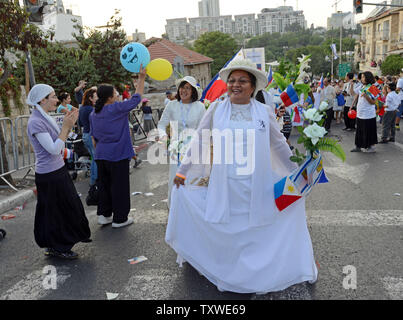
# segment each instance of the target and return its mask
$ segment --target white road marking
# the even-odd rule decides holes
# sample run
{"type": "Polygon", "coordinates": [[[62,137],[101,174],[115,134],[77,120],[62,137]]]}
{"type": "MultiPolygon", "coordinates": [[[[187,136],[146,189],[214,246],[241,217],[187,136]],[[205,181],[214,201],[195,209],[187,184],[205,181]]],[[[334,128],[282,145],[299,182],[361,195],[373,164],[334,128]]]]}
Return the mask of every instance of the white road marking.
{"type": "Polygon", "coordinates": [[[384,287],[388,294],[391,300],[402,300],[403,298],[403,278],[385,277],[381,279],[384,287]]]}
{"type": "Polygon", "coordinates": [[[326,161],[330,164],[325,166],[325,172],[330,174],[335,175],[342,179],[349,181],[355,184],[360,184],[365,177],[365,173],[369,168],[371,164],[366,163],[354,166],[344,163],[332,154],[330,153],[325,153],[323,156],[326,161]]]}
{"type": "MultiPolygon", "coordinates": [[[[36,300],[40,299],[44,297],[54,290],[50,289],[45,289],[43,283],[46,276],[43,272],[43,270],[38,270],[29,274],[23,279],[18,282],[4,293],[0,296],[0,300],[36,300]]],[[[68,273],[69,269],[64,267],[60,267],[56,269],[57,273],[57,288],[59,288],[71,275],[68,273]]]]}
{"type": "Polygon", "coordinates": [[[178,274],[168,274],[166,269],[160,269],[156,270],[151,270],[153,274],[145,275],[137,275],[133,276],[128,280],[127,284],[120,295],[118,299],[129,300],[146,300],[150,299],[155,300],[167,300],[172,299],[178,287],[177,281],[179,277],[178,274]]]}
{"type": "Polygon", "coordinates": [[[403,226],[403,210],[307,210],[307,215],[308,223],[312,225],[329,226],[333,225],[344,226],[369,226],[373,227],[392,226],[403,226]]]}

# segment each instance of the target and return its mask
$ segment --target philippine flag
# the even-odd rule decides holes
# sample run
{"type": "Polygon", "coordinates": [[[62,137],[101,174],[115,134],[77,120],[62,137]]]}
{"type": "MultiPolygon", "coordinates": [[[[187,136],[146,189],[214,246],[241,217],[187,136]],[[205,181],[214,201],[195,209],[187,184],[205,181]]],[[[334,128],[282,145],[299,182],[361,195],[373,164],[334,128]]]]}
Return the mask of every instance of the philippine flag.
{"type": "MultiPolygon", "coordinates": [[[[211,102],[213,102],[227,92],[227,86],[225,82],[219,77],[219,72],[211,81],[205,89],[202,96],[201,101],[208,100],[211,102]]],[[[244,54],[243,49],[241,49],[224,65],[224,69],[230,62],[236,60],[243,59],[245,58],[244,54]]]]}
{"type": "Polygon", "coordinates": [[[267,87],[272,83],[273,79],[273,77],[272,68],[271,65],[268,73],[268,83],[267,87]]]}
{"type": "Polygon", "coordinates": [[[282,211],[293,203],[302,198],[301,194],[300,193],[295,186],[291,180],[290,177],[286,177],[274,185],[275,201],[276,205],[280,212],[281,211],[282,211]]]}
{"type": "Polygon", "coordinates": [[[297,103],[299,100],[298,94],[297,93],[292,85],[290,84],[286,89],[280,96],[281,99],[286,107],[288,107],[295,103],[297,103]]]}

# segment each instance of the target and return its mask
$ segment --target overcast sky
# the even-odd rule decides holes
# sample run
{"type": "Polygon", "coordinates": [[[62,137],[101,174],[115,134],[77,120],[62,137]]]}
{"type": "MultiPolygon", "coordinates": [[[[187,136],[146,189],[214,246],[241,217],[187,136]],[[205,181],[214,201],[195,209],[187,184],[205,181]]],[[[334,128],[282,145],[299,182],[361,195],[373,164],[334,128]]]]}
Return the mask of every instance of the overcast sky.
{"type": "MultiPolygon", "coordinates": [[[[185,17],[189,18],[198,16],[198,0],[63,0],[65,8],[71,8],[74,14],[82,16],[84,26],[94,27],[95,26],[105,25],[114,12],[115,8],[121,10],[121,15],[123,19],[123,26],[127,34],[133,33],[137,28],[139,32],[145,32],[147,38],[153,37],[160,37],[165,31],[166,19],[179,18],[185,17]]],[[[326,27],[327,19],[335,10],[334,4],[336,0],[286,0],[286,6],[293,6],[295,10],[298,4],[298,9],[303,10],[309,27],[313,22],[315,27],[320,26],[326,27]]],[[[251,13],[259,14],[261,10],[268,7],[272,8],[284,5],[284,0],[220,0],[220,11],[221,15],[233,15],[251,13]]],[[[339,0],[337,9],[344,12],[353,11],[353,0],[339,0]]],[[[363,14],[356,15],[356,21],[363,20],[376,6],[364,6],[364,10],[363,14]]],[[[375,0],[367,0],[366,2],[374,3],[381,2],[375,0]]]]}

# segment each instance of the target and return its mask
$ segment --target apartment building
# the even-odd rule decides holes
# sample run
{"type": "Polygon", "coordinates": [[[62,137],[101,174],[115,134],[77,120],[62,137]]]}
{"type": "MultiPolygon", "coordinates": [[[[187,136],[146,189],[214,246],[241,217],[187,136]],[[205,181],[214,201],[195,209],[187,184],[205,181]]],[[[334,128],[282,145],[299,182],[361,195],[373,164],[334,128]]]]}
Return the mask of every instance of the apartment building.
{"type": "Polygon", "coordinates": [[[360,70],[368,70],[378,74],[380,73],[379,65],[383,62],[388,55],[395,54],[403,54],[403,8],[388,9],[379,10],[360,23],[362,27],[362,32],[359,44],[356,51],[356,60],[360,65],[360,70]]]}
{"type": "Polygon", "coordinates": [[[281,7],[269,9],[263,9],[260,14],[246,14],[231,16],[232,15],[218,16],[203,16],[195,18],[191,18],[167,19],[166,32],[168,39],[176,43],[182,44],[187,40],[195,40],[202,34],[206,32],[219,31],[231,35],[240,34],[251,37],[267,33],[271,33],[278,32],[283,33],[287,31],[287,27],[295,23],[299,24],[302,28],[306,28],[307,24],[304,16],[303,11],[294,11],[292,6],[282,6],[281,7]]]}

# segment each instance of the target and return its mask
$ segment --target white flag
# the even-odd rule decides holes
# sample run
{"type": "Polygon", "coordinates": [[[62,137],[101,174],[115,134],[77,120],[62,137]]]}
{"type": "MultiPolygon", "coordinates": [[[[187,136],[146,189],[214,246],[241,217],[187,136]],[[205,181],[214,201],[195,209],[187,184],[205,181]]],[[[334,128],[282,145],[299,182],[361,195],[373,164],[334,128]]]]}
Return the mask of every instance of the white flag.
{"type": "Polygon", "coordinates": [[[338,59],[337,53],[336,44],[332,44],[331,47],[332,50],[334,55],[334,60],[338,59]]]}

